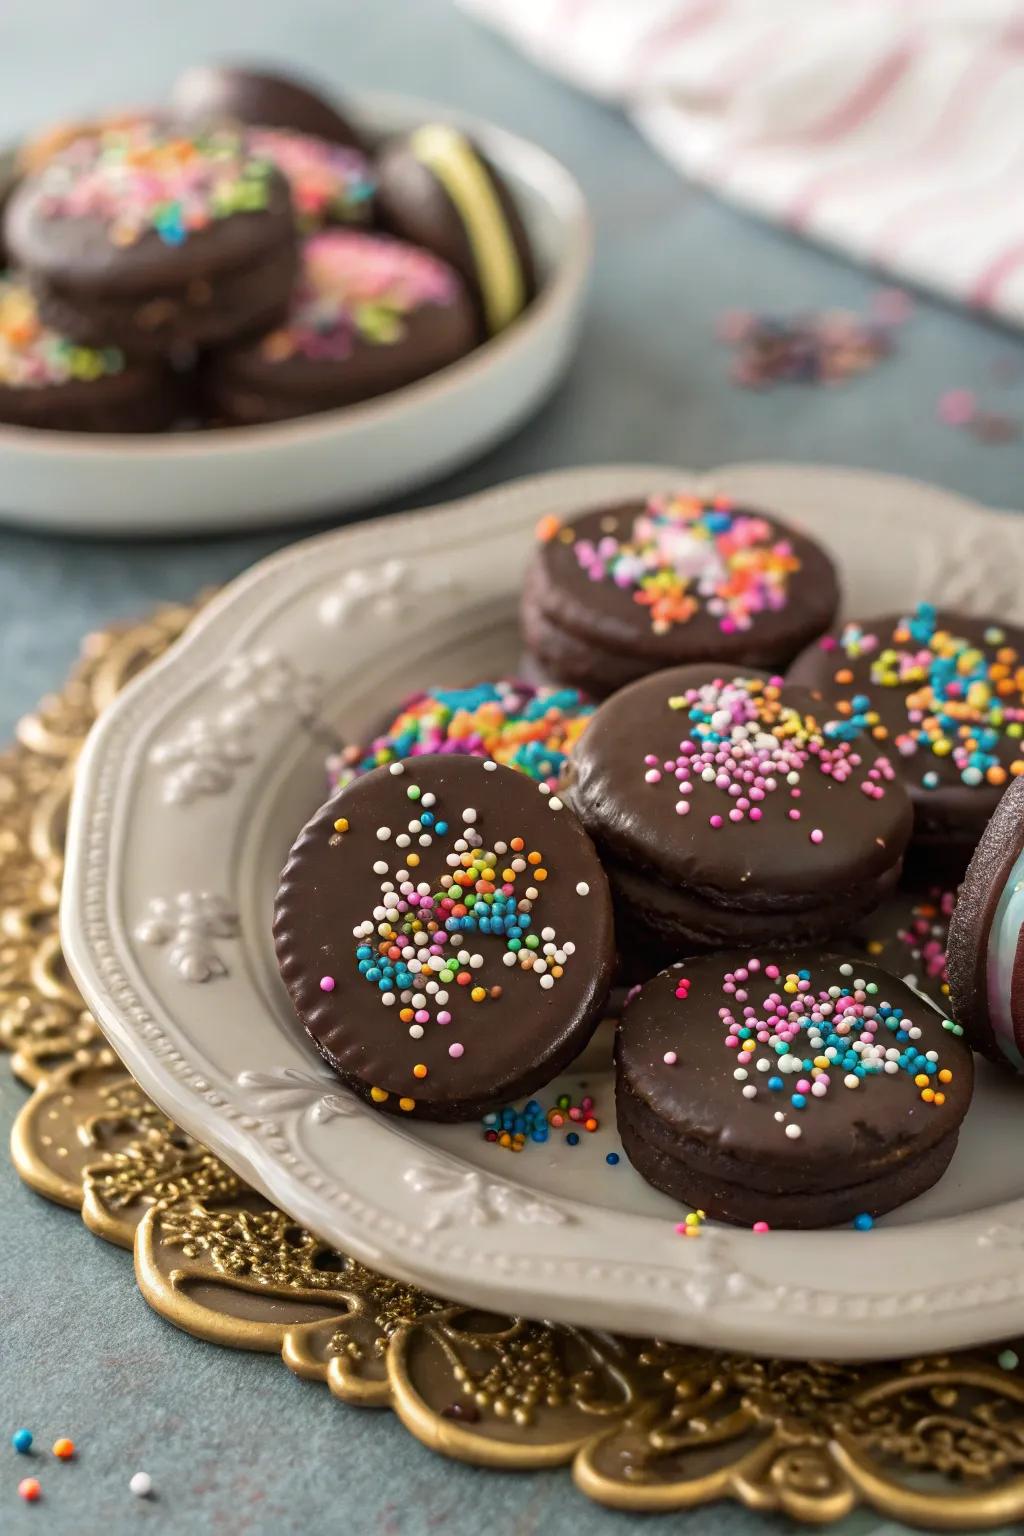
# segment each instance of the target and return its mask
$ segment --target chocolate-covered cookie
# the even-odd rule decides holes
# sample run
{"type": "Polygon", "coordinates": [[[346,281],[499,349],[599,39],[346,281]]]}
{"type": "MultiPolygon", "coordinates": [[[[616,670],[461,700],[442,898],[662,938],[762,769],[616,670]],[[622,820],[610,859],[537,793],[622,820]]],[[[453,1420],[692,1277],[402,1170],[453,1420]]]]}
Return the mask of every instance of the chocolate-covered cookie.
{"type": "Polygon", "coordinates": [[[709,660],[745,667],[780,669],[833,621],[839,597],[833,562],[817,544],[766,513],[738,507],[722,496],[708,502],[690,495],[665,493],[617,506],[594,509],[568,521],[549,516],[541,521],[521,603],[524,639],[542,674],[603,696],[659,668],[709,660]]]}
{"type": "Polygon", "coordinates": [[[948,944],[948,980],[952,1013],[972,1046],[995,1062],[1024,1073],[1024,779],[1017,778],[1009,785],[980,840],[966,872],[950,925],[948,944]]]}
{"type": "Polygon", "coordinates": [[[494,335],[509,325],[529,302],[535,288],[534,265],[527,232],[511,191],[496,168],[471,139],[449,124],[431,123],[387,144],[379,156],[377,210],[383,225],[401,238],[433,251],[459,272],[479,303],[487,333],[494,335]]]}
{"type": "Polygon", "coordinates": [[[485,757],[521,771],[555,791],[560,787],[568,755],[595,708],[577,689],[535,688],[515,678],[457,688],[434,687],[408,697],[368,745],[353,745],[330,757],[327,764],[330,787],[338,789],[378,766],[431,754],[452,754],[485,757]]]}
{"type": "Polygon", "coordinates": [[[0,422],[42,429],[87,432],[151,432],[170,428],[180,407],[179,391],[170,372],[159,363],[129,363],[118,349],[80,347],[41,322],[34,297],[26,283],[14,274],[0,274],[0,422]]]}
{"type": "Polygon", "coordinates": [[[232,424],[257,424],[333,409],[386,393],[422,378],[464,355],[479,340],[475,312],[460,278],[451,268],[429,253],[390,238],[337,229],[314,234],[303,246],[301,274],[284,324],[265,335],[210,355],[206,371],[206,386],[211,413],[232,424]]]}
{"type": "Polygon", "coordinates": [[[302,234],[309,234],[327,225],[337,224],[368,225],[372,217],[375,182],[371,165],[366,155],[358,148],[286,130],[257,127],[247,130],[245,137],[250,152],[274,165],[288,179],[297,226],[302,234]]]}
{"type": "Polygon", "coordinates": [[[188,140],[154,124],[145,123],[76,141],[17,187],[6,212],[5,231],[12,257],[28,274],[46,323],[84,345],[118,346],[129,356],[149,357],[222,342],[274,325],[286,312],[299,257],[287,180],[266,160],[252,153],[238,134],[227,130],[188,140]]]}
{"type": "Polygon", "coordinates": [[[819,689],[828,697],[838,732],[867,730],[891,754],[914,802],[915,817],[912,854],[921,866],[951,880],[960,877],[1010,778],[1024,773],[1024,631],[991,619],[969,617],[922,604],[913,613],[848,623],[815,643],[791,667],[787,680],[819,689]]]}
{"type": "Polygon", "coordinates": [[[946,1015],[951,1011],[947,963],[948,934],[957,898],[956,890],[941,886],[922,887],[901,880],[900,887],[875,910],[853,925],[849,940],[864,957],[925,995],[946,1015]]]}
{"type": "Polygon", "coordinates": [[[920,1195],[941,1177],[953,1154],[974,1086],[972,1054],[942,1016],[895,977],[859,959],[807,951],[740,950],[688,959],[659,974],[635,995],[625,1010],[616,1038],[618,1128],[626,1155],[646,1180],[675,1198],[730,1224],[790,1228],[822,1227],[882,1214],[920,1195]]]}
{"type": "Polygon", "coordinates": [[[571,800],[602,854],[615,894],[620,943],[635,939],[681,956],[705,946],[823,938],[876,905],[896,881],[913,820],[909,800],[890,761],[865,737],[836,740],[824,731],[818,696],[757,674],[734,675],[720,666],[707,664],[658,672],[623,689],[600,706],[571,755],[571,800]]]}
{"type": "Polygon", "coordinates": [[[343,145],[361,146],[361,137],[357,128],[337,107],[309,83],[291,76],[230,66],[203,65],[190,67],[176,81],[171,92],[171,108],[178,121],[204,127],[229,123],[289,129],[343,145]]]}
{"type": "Polygon", "coordinates": [[[572,812],[559,798],[517,771],[471,756],[427,756],[406,764],[395,762],[357,779],[320,810],[300,834],[283,873],[273,920],[280,970],[298,1015],[322,1055],[350,1088],[384,1111],[437,1120],[466,1120],[535,1091],[565,1068],[588,1040],[601,1017],[613,963],[612,917],[607,884],[592,845],[572,812]]]}

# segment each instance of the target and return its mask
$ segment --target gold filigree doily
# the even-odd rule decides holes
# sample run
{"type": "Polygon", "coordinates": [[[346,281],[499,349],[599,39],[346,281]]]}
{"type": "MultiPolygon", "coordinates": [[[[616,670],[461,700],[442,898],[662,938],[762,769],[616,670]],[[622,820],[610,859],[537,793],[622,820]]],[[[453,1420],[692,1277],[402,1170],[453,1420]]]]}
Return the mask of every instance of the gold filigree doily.
{"type": "Polygon", "coordinates": [[[66,813],[77,755],[91,722],[121,687],[179,635],[194,609],[163,608],[143,624],[90,636],[68,684],[20,724],[17,744],[0,758],[0,1037],[16,1074],[32,1091],[15,1124],[11,1147],[18,1172],[38,1193],[79,1211],[93,1233],[134,1251],[136,1276],[147,1302],[177,1326],[219,1345],[278,1354],[286,1366],[350,1404],[391,1408],[413,1435],[445,1455],[489,1467],[569,1467],[580,1490],[600,1503],[631,1510],[679,1510],[726,1497],[822,1526],[862,1505],[925,1530],[980,1529],[1024,1518],[1024,1369],[1008,1369],[1016,1354],[997,1348],[865,1367],[763,1360],[645,1340],[633,1340],[474,1312],[388,1279],[331,1250],[257,1195],[146,1099],[104,1041],[64,967],[56,926],[66,813]]]}

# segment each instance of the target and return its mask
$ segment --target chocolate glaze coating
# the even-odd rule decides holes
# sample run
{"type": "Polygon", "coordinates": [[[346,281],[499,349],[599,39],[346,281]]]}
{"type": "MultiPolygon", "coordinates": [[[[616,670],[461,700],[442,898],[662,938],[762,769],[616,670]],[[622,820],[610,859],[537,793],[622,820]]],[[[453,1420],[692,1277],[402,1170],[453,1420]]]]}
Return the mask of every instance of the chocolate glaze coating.
{"type": "Polygon", "coordinates": [[[538,541],[526,576],[521,605],[524,639],[546,676],[574,683],[601,697],[657,669],[714,659],[738,668],[783,669],[805,645],[832,622],[840,598],[835,570],[825,551],[813,541],[768,514],[738,507],[732,510],[762,518],[769,525],[771,540],[789,539],[801,568],[790,575],[785,606],[753,615],[749,628],[726,633],[703,601],[691,618],[660,633],[652,627],[650,610],[635,600],[633,587],[620,587],[611,579],[592,581],[574,553],[574,543],[609,536],[628,542],[637,517],[646,511],[645,503],[639,500],[587,512],[563,525],[574,536],[571,543],[558,536],[538,541]]]}
{"type": "MultiPolygon", "coordinates": [[[[692,731],[684,711],[670,704],[686,690],[735,675],[728,667],[709,663],[655,673],[612,696],[597,711],[573,753],[571,800],[601,849],[632,868],[705,900],[747,911],[776,909],[779,901],[824,901],[879,878],[898,865],[910,833],[912,815],[908,799],[899,782],[885,782],[882,799],[871,798],[859,787],[879,755],[866,740],[857,744],[863,763],[843,784],[810,766],[801,775],[799,800],[794,800],[784,782],[761,802],[761,820],[728,821],[732,799],[713,783],[693,782],[689,815],[677,814],[676,780],[666,772],[659,783],[645,782],[645,758],[648,753],[660,764],[675,759],[692,731]],[[727,819],[717,830],[709,824],[709,816],[720,812],[727,819]],[[813,828],[825,833],[822,843],[810,841],[813,828]],[[788,819],[792,808],[800,808],[800,821],[788,819]]],[[[821,719],[820,697],[807,690],[783,687],[780,704],[821,719]]]]}
{"type": "MultiPolygon", "coordinates": [[[[1005,784],[965,785],[951,756],[939,757],[924,747],[906,758],[894,750],[893,757],[914,803],[915,820],[912,850],[923,874],[954,880],[962,873],[1002,795],[1005,784]],[[938,786],[926,789],[921,779],[926,771],[938,776],[938,786]]],[[[854,696],[865,695],[879,715],[887,744],[910,729],[906,702],[915,690],[910,686],[881,686],[872,681],[872,666],[878,649],[854,658],[831,648],[843,632],[835,629],[798,657],[787,674],[787,682],[818,689],[832,702],[849,702],[854,696]],[[850,675],[848,681],[836,682],[836,672],[850,675]]],[[[942,628],[991,653],[998,647],[984,637],[997,621],[939,609],[936,617],[942,628]]],[[[882,646],[890,645],[903,616],[891,614],[858,622],[865,634],[879,637],[882,646]]],[[[1005,770],[1022,754],[1020,741],[1003,735],[993,750],[1005,770]]],[[[1024,630],[998,621],[1007,643],[1024,658],[1024,630]]]]}
{"type": "MultiPolygon", "coordinates": [[[[948,970],[950,1001],[953,1016],[962,1027],[973,1048],[1003,1067],[1009,1063],[999,1044],[989,1014],[988,991],[988,945],[993,919],[1011,871],[1024,849],[1024,778],[1011,781],[978,843],[963,880],[950,925],[948,944],[948,970]]],[[[1018,943],[1013,982],[1013,1026],[1018,1045],[1024,1050],[1024,1020],[1020,1018],[1024,979],[1021,970],[1021,947],[1018,943]]]]}
{"type": "Polygon", "coordinates": [[[91,380],[70,380],[63,383],[31,388],[0,385],[0,422],[38,429],[81,432],[129,433],[162,431],[170,428],[182,413],[185,392],[173,374],[156,364],[128,364],[122,372],[91,380]]]}
{"type": "Polygon", "coordinates": [[[297,245],[289,188],[284,177],[275,172],[270,175],[268,206],[259,212],[242,212],[214,221],[179,244],[168,244],[152,229],[128,246],[113,243],[107,222],[97,217],[54,216],[45,212],[47,195],[38,178],[26,178],[14,192],[5,217],[5,233],[13,256],[26,270],[45,321],[83,344],[120,346],[129,356],[162,356],[182,347],[217,344],[270,326],[284,315],[298,266],[297,245]]]}
{"type": "MultiPolygon", "coordinates": [[[[378,189],[375,206],[381,226],[397,236],[433,252],[451,265],[460,274],[479,304],[481,294],[476,259],[460,214],[434,172],[411,152],[406,135],[386,143],[377,160],[378,189]]],[[[476,156],[491,182],[519,260],[527,302],[536,292],[537,282],[535,266],[529,239],[511,190],[494,164],[474,145],[476,156]]]]}
{"type": "MultiPolygon", "coordinates": [[[[616,1038],[617,1106],[622,1144],[642,1175],[678,1198],[700,1206],[712,1217],[747,1225],[761,1218],[778,1227],[818,1226],[849,1220],[860,1212],[879,1214],[922,1192],[942,1173],[952,1153],[973,1089],[973,1061],[966,1043],[944,1030],[941,1017],[903,983],[861,960],[811,950],[761,955],[762,966],[774,961],[782,975],[808,968],[813,991],[852,984],[839,966],[851,964],[852,976],[877,985],[876,1007],[887,1001],[922,1031],[915,1048],[939,1052],[938,1067],[952,1069],[952,1081],[941,1085],[945,1103],[927,1103],[907,1071],[867,1076],[855,1090],[844,1086],[842,1071],[831,1070],[831,1085],[823,1100],[807,1095],[803,1109],[790,1104],[798,1073],[785,1075],[781,1091],[767,1087],[778,1057],[769,1045],[758,1045],[745,1080],[736,1080],[737,1050],[724,1044],[728,1029],[718,1010],[741,1007],[740,1000],[723,985],[727,974],[750,963],[749,949],[694,958],[657,975],[628,1004],[616,1038]],[[688,996],[675,995],[681,976],[689,980],[688,996]],[[765,1073],[755,1067],[762,1055],[773,1064],[765,1073]],[[786,1127],[797,1124],[802,1135],[791,1140],[786,1127]],[[742,1088],[756,1086],[756,1097],[744,1098],[742,1088]],[[676,1053],[674,1064],[664,1062],[666,1052],[676,1053]]],[[[759,973],[742,984],[760,1019],[765,998],[782,986],[759,973]]]]}
{"type": "Polygon", "coordinates": [[[363,139],[355,125],[311,85],[293,77],[235,66],[200,65],[189,68],[176,80],[171,93],[171,110],[181,122],[201,125],[228,122],[292,129],[340,144],[361,147],[363,139]]]}
{"type": "MultiPolygon", "coordinates": [[[[600,1019],[611,980],[614,947],[608,888],[594,849],[571,811],[518,772],[471,757],[425,756],[405,765],[400,775],[384,767],[354,781],[315,815],[294,845],[282,877],[275,910],[274,935],[280,969],[298,1015],[322,1055],[351,1089],[373,1101],[372,1088],[386,1093],[381,1109],[437,1120],[464,1120],[538,1089],[565,1068],[586,1043],[600,1019]],[[383,859],[393,875],[413,853],[421,862],[408,872],[434,892],[452,868],[445,860],[467,825],[482,838],[484,850],[519,837],[544,860],[517,875],[516,894],[535,889],[529,933],[555,929],[556,944],[573,943],[561,976],[547,989],[538,973],[502,963],[506,939],[498,934],[469,932],[461,943],[483,963],[471,969],[473,984],[501,988],[500,996],[473,1003],[468,985],[448,983],[450,1024],[425,1021],[422,1037],[413,1039],[397,1005],[383,1006],[378,987],[358,972],[355,950],[363,941],[352,933],[380,904],[382,876],[372,866],[383,859]],[[406,795],[410,785],[437,796],[431,812],[448,827],[425,848],[413,832],[409,849],[399,849],[392,838],[424,809],[406,795]],[[341,815],[348,819],[349,829],[339,836],[333,827],[341,815]],[[325,974],[334,978],[334,990],[325,993],[319,983],[325,974]],[[417,1063],[429,1069],[421,1080],[412,1071],[417,1063]],[[465,1047],[462,1056],[449,1055],[454,1042],[465,1047]],[[377,838],[381,826],[391,829],[391,838],[377,838]],[[463,810],[477,813],[467,824],[463,810]]],[[[508,849],[498,859],[519,857],[508,849]]]]}

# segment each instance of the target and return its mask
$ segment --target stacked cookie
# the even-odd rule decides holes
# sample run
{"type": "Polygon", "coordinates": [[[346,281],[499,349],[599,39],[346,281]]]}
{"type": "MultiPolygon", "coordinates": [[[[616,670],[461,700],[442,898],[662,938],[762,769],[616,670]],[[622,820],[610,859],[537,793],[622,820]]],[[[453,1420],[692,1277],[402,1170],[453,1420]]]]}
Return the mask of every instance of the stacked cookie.
{"type": "Polygon", "coordinates": [[[333,106],[296,82],[234,70],[199,70],[182,77],[167,111],[127,114],[56,130],[22,151],[23,176],[6,200],[3,242],[12,268],[0,285],[0,420],[60,430],[158,430],[189,419],[214,424],[255,425],[348,405],[399,388],[443,367],[513,321],[533,295],[533,265],[525,229],[499,173],[464,135],[443,124],[426,125],[377,153],[333,106]]]}

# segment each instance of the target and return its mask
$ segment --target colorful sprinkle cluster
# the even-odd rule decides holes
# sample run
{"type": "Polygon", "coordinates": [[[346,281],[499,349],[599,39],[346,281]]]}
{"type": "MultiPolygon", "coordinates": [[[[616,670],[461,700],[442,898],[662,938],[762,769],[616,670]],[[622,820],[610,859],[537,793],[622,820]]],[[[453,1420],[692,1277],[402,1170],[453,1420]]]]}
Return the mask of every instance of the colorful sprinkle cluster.
{"type": "MultiPolygon", "coordinates": [[[[920,972],[919,981],[933,983],[938,994],[948,997],[947,953],[948,931],[956,901],[956,891],[938,888],[914,901],[905,925],[897,928],[895,936],[900,949],[906,952],[906,962],[915,965],[920,972]]],[[[863,946],[872,959],[882,956],[887,947],[883,939],[871,938],[863,946]]]]}
{"type": "MultiPolygon", "coordinates": [[[[463,997],[474,1005],[496,1000],[502,996],[501,985],[484,986],[479,977],[485,956],[466,946],[478,940],[500,940],[504,966],[533,974],[542,990],[554,988],[576,948],[572,942],[559,942],[553,927],[534,932],[534,909],[548,875],[540,849],[528,850],[524,838],[516,836],[485,849],[476,828],[476,808],[463,808],[445,861],[448,868],[436,888],[414,877],[423,850],[454,830],[439,814],[436,795],[411,782],[405,791],[415,814],[401,832],[384,825],[375,829],[378,842],[396,847],[400,866],[393,871],[384,857],[374,862],[373,872],[379,879],[379,898],[371,916],[354,927],[354,962],[360,976],[378,990],[382,1007],[395,1007],[412,1040],[422,1039],[427,1027],[455,1025],[456,998],[463,997]]],[[[464,1041],[453,1039],[446,1049],[454,1061],[466,1054],[464,1041]]],[[[413,1065],[412,1078],[422,1080],[429,1074],[425,1062],[413,1065]]],[[[375,1086],[370,1092],[374,1103],[386,1102],[389,1092],[375,1086]]],[[[398,1106],[408,1112],[415,1108],[415,1098],[403,1095],[398,1106]]],[[[335,836],[349,831],[346,817],[335,822],[335,836]]],[[[546,803],[554,812],[562,809],[562,802],[550,793],[546,803]]],[[[398,778],[405,773],[404,763],[394,762],[388,771],[398,778]]],[[[324,991],[334,991],[335,978],[323,977],[320,984],[324,991]]],[[[575,887],[581,897],[590,894],[585,881],[575,887]]],[[[485,761],[484,769],[494,771],[498,765],[485,761]]]]}
{"type": "Polygon", "coordinates": [[[286,325],[266,336],[262,343],[262,353],[269,361],[283,361],[297,354],[305,358],[342,361],[350,356],[358,339],[374,345],[392,345],[404,339],[408,316],[421,307],[453,304],[459,290],[459,279],[450,267],[426,251],[401,242],[345,229],[328,229],[310,237],[303,246],[302,272],[286,325]]]}
{"type": "Polygon", "coordinates": [[[815,988],[807,968],[784,974],[776,964],[764,964],[754,956],[745,965],[725,974],[722,989],[732,1000],[719,1009],[726,1048],[737,1053],[733,1075],[747,1101],[764,1096],[778,1104],[773,1116],[790,1140],[802,1136],[801,1117],[815,1099],[825,1099],[839,1082],[847,1090],[859,1090],[869,1077],[902,1073],[912,1078],[924,1102],[941,1106],[945,1101],[944,1087],[954,1079],[950,1069],[940,1067],[938,1051],[920,1051],[921,1029],[898,1007],[878,998],[879,984],[856,977],[853,965],[845,962],[838,967],[844,983],[815,988]],[[750,989],[768,986],[758,1005],[750,1001],[750,989]]]}
{"type": "Polygon", "coordinates": [[[245,136],[251,153],[273,164],[289,182],[294,210],[301,230],[311,231],[326,223],[364,222],[369,218],[375,185],[367,159],[359,150],[295,132],[266,128],[250,128],[245,136]]]}
{"type": "Polygon", "coordinates": [[[409,698],[384,732],[373,740],[368,749],[351,748],[327,762],[330,783],[338,789],[377,766],[426,754],[460,754],[487,758],[517,769],[554,790],[559,786],[570,750],[578,739],[595,708],[574,688],[533,688],[517,681],[501,681],[456,689],[434,688],[409,698]]]}
{"type": "Polygon", "coordinates": [[[714,618],[723,634],[730,635],[750,629],[758,615],[786,607],[790,577],[801,568],[790,539],[780,535],[763,516],[737,509],[729,498],[719,496],[709,502],[683,495],[652,496],[624,540],[619,534],[617,518],[609,514],[606,528],[597,539],[577,537],[571,527],[547,517],[538,528],[538,537],[571,543],[579,566],[593,582],[610,581],[648,610],[653,632],[666,634],[673,626],[684,625],[702,611],[714,618]]]}
{"type": "Polygon", "coordinates": [[[125,365],[124,355],[116,348],[97,349],[76,345],[41,322],[31,290],[16,277],[8,274],[0,277],[0,385],[16,388],[42,388],[66,383],[72,380],[91,381],[122,372],[125,365]]]}
{"type": "MultiPolygon", "coordinates": [[[[600,1123],[594,1111],[594,1099],[588,1095],[582,1096],[579,1104],[573,1104],[570,1094],[561,1094],[546,1112],[536,1099],[528,1101],[521,1111],[512,1106],[486,1114],[481,1123],[485,1140],[512,1152],[522,1152],[529,1141],[539,1144],[547,1143],[551,1130],[560,1130],[569,1125],[566,1143],[572,1147],[579,1143],[578,1126],[588,1133],[597,1132],[600,1123]]],[[[608,1158],[618,1162],[618,1157],[611,1153],[608,1158]]]]}
{"type": "Polygon", "coordinates": [[[250,152],[243,136],[232,130],[220,129],[192,138],[145,121],[76,140],[41,171],[42,213],[48,217],[101,219],[107,226],[109,239],[115,246],[131,246],[152,230],[165,244],[177,246],[216,221],[241,213],[263,211],[268,205],[270,184],[275,172],[271,162],[250,152]]]}
{"type": "MultiPolygon", "coordinates": [[[[669,779],[679,797],[674,808],[679,816],[689,815],[696,783],[717,788],[727,800],[722,810],[710,813],[709,824],[717,830],[729,823],[761,821],[767,798],[780,794],[792,801],[786,813],[789,820],[798,824],[804,816],[799,803],[806,774],[814,772],[841,784],[855,778],[862,793],[873,799],[884,798],[885,784],[896,777],[889,760],[880,756],[866,768],[853,742],[829,740],[812,716],[782,702],[782,679],[736,679],[731,682],[716,680],[689,689],[668,701],[671,708],[685,713],[690,729],[680,743],[678,757],[662,761],[650,753],[644,757],[645,781],[653,786],[669,779]]],[[[822,829],[811,828],[807,837],[816,846],[824,841],[822,829]]]]}
{"type": "MultiPolygon", "coordinates": [[[[986,629],[982,647],[941,627],[933,604],[921,604],[913,615],[901,620],[888,642],[849,623],[838,638],[824,637],[822,649],[838,649],[850,661],[870,656],[870,683],[873,688],[904,691],[908,728],[895,737],[894,746],[903,758],[949,759],[961,783],[968,787],[1005,785],[1010,775],[1024,775],[1024,747],[1006,770],[999,753],[1006,739],[1019,743],[1024,735],[1024,660],[997,626],[986,629]]],[[[852,739],[865,730],[881,741],[889,735],[869,694],[857,694],[836,705],[841,718],[825,725],[830,740],[852,739]]],[[[937,788],[941,775],[931,767],[922,771],[923,788],[937,788]]],[[[833,677],[840,686],[854,683],[851,668],[839,666],[833,677]]]]}
{"type": "Polygon", "coordinates": [[[718,326],[718,339],[735,350],[730,375],[732,382],[744,388],[765,389],[781,383],[834,384],[871,370],[894,352],[895,330],[911,314],[911,299],[899,290],[884,290],[876,296],[869,319],[843,309],[789,316],[768,315],[734,310],[721,315],[718,326]]]}

